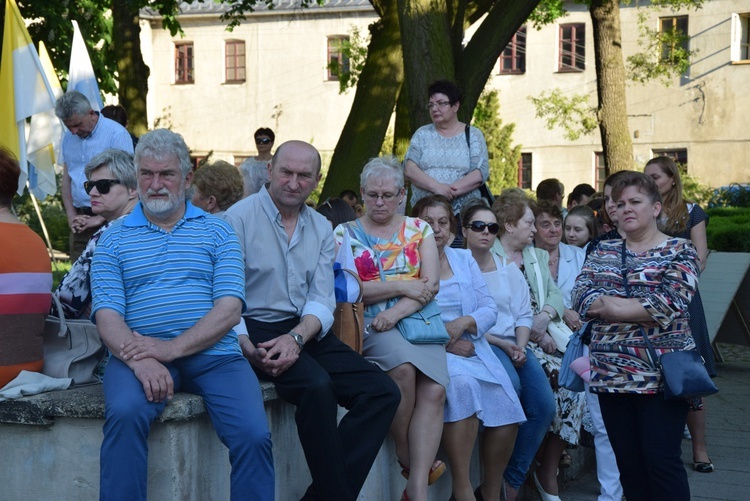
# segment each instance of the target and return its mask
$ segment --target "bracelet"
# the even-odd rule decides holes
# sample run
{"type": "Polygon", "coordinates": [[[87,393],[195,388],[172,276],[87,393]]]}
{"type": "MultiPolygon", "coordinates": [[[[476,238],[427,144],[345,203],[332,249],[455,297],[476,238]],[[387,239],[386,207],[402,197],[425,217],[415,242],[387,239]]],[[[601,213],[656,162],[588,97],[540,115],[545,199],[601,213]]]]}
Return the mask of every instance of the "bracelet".
{"type": "Polygon", "coordinates": [[[554,320],[555,318],[550,312],[546,310],[541,310],[543,311],[549,316],[550,320],[554,320]]]}

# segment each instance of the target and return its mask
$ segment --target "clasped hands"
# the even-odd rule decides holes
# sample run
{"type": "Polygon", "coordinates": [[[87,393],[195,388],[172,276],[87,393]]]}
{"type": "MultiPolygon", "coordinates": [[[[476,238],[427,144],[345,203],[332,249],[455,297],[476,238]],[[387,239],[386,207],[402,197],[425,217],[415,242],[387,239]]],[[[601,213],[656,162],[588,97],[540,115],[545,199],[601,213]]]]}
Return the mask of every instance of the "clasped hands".
{"type": "Polygon", "coordinates": [[[301,350],[292,336],[284,334],[265,342],[259,343],[254,346],[247,336],[240,336],[248,340],[241,343],[244,355],[253,366],[275,378],[282,374],[298,360],[301,350]]]}
{"type": "Polygon", "coordinates": [[[84,231],[89,228],[97,227],[102,225],[104,221],[103,217],[97,216],[90,216],[83,214],[74,216],[71,220],[69,217],[69,227],[73,233],[80,233],[84,231]]]}
{"type": "Polygon", "coordinates": [[[448,200],[452,201],[452,200],[460,195],[459,189],[453,185],[442,183],[437,183],[433,192],[433,193],[437,195],[441,195],[445,196],[448,200]]]}
{"type": "Polygon", "coordinates": [[[163,340],[147,336],[143,336],[133,330],[133,338],[120,345],[119,357],[129,365],[142,385],[148,402],[161,402],[174,396],[174,381],[168,369],[164,364],[170,362],[175,359],[172,340],[163,340]]]}

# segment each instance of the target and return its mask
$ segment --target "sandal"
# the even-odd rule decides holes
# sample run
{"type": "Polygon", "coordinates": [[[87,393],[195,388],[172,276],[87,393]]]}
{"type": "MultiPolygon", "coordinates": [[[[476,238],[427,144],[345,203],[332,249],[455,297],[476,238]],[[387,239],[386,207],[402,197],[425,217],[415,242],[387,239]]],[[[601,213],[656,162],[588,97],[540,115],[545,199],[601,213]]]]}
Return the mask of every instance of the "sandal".
{"type": "Polygon", "coordinates": [[[564,454],[562,454],[558,465],[560,469],[570,468],[572,465],[572,458],[569,453],[565,452],[562,453],[564,454]]]}
{"type": "Polygon", "coordinates": [[[400,499],[400,501],[410,501],[407,492],[405,488],[400,499]]]}
{"type": "MultiPolygon", "coordinates": [[[[434,484],[443,474],[446,470],[446,466],[445,463],[439,460],[435,460],[430,469],[428,480],[428,485],[434,484]]],[[[398,462],[402,469],[401,473],[403,477],[408,480],[410,473],[410,468],[404,465],[399,460],[398,462]]]]}
{"type": "Polygon", "coordinates": [[[708,462],[695,462],[694,460],[694,470],[701,473],[709,473],[714,471],[714,467],[713,463],[709,460],[708,462]]]}

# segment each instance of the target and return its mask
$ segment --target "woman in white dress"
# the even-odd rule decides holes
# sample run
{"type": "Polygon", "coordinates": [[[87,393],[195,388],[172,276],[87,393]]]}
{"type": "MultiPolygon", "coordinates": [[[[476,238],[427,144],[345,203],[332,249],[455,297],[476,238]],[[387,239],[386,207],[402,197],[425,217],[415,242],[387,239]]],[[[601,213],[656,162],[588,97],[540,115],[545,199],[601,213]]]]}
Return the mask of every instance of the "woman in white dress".
{"type": "Polygon", "coordinates": [[[447,246],[453,216],[449,200],[443,196],[433,195],[420,200],[414,208],[414,214],[432,226],[440,262],[440,290],[436,298],[441,310],[441,316],[451,337],[446,349],[448,369],[451,381],[446,390],[446,403],[444,413],[443,446],[449,459],[453,484],[453,500],[464,501],[499,499],[504,471],[513,449],[518,426],[525,418],[519,399],[504,368],[492,351],[484,334],[497,321],[497,310],[477,264],[469,251],[454,249],[447,246]],[[483,427],[481,459],[484,471],[484,482],[473,491],[470,479],[470,462],[480,423],[483,427]]]}

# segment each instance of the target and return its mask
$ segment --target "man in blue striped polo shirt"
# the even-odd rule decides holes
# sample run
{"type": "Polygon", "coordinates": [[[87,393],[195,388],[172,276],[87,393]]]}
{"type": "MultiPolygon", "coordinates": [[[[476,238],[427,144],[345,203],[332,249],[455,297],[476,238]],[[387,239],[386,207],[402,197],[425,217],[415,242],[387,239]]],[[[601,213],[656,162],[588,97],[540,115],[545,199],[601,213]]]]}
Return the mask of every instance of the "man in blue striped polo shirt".
{"type": "Polygon", "coordinates": [[[128,217],[115,223],[100,239],[92,263],[91,283],[93,296],[92,315],[101,336],[113,355],[104,374],[105,413],[104,436],[101,451],[100,500],[146,500],[147,468],[147,441],[150,425],[176,391],[188,391],[202,396],[217,434],[229,450],[231,466],[231,499],[272,501],[274,497],[274,474],[270,438],[258,380],[241,351],[234,329],[244,308],[244,267],[238,239],[229,224],[187,203],[185,192],[192,179],[189,151],[181,136],[161,128],[144,135],[137,146],[134,159],[138,176],[138,189],[141,201],[128,217]]]}

